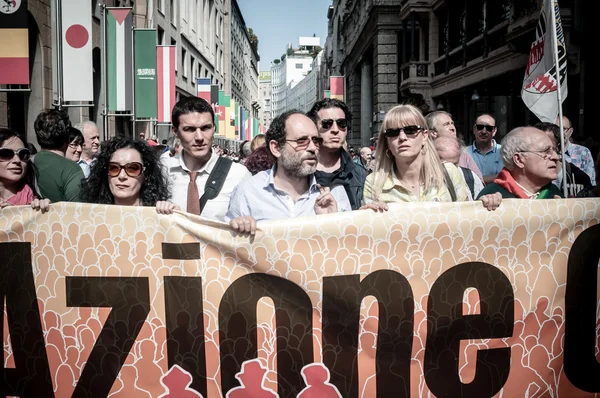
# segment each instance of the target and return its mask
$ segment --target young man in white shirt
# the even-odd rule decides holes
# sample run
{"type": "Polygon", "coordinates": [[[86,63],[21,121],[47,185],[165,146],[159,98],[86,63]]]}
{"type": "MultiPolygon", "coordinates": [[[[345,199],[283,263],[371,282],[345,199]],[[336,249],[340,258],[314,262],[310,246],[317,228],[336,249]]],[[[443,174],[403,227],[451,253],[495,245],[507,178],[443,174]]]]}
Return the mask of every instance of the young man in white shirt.
{"type": "Polygon", "coordinates": [[[172,118],[173,132],[180,141],[183,149],[180,154],[167,159],[165,163],[172,186],[172,202],[183,210],[193,214],[198,214],[206,218],[223,221],[233,189],[245,178],[252,174],[242,165],[231,162],[222,187],[215,198],[207,201],[201,210],[200,205],[200,199],[204,193],[207,186],[218,185],[218,179],[210,177],[218,162],[229,162],[220,158],[212,149],[213,138],[215,131],[214,112],[210,104],[198,97],[186,97],[177,102],[172,111],[172,118]]]}
{"type": "Polygon", "coordinates": [[[274,119],[266,135],[267,148],[277,160],[273,168],[259,173],[241,183],[233,193],[226,218],[234,230],[244,233],[255,234],[257,221],[281,219],[332,213],[351,210],[350,202],[343,186],[336,186],[331,189],[318,185],[315,174],[319,158],[319,149],[323,141],[313,121],[299,111],[293,110],[284,113],[274,119]]]}

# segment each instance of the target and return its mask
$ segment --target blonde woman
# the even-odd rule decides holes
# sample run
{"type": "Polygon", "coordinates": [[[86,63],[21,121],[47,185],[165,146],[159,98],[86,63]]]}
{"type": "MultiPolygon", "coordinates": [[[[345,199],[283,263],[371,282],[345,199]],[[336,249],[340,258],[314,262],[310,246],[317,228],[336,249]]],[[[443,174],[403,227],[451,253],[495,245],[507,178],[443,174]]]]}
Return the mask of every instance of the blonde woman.
{"type": "MultiPolygon", "coordinates": [[[[378,211],[388,211],[386,203],[407,202],[445,202],[469,200],[469,189],[460,171],[454,164],[441,162],[430,137],[425,119],[419,109],[411,105],[397,105],[386,114],[378,139],[375,157],[376,165],[375,171],[367,177],[364,188],[364,204],[363,209],[368,208],[378,211]]],[[[486,208],[493,210],[500,204],[501,198],[497,195],[489,195],[480,199],[486,208]]]]}

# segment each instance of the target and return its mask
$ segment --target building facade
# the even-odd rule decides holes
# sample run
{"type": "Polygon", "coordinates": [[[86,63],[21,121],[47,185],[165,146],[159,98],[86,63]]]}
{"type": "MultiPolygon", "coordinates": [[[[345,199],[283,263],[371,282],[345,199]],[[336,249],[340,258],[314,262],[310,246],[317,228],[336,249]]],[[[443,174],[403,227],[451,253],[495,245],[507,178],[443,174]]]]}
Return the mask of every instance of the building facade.
{"type": "MultiPolygon", "coordinates": [[[[177,98],[197,95],[197,78],[208,78],[222,90],[228,90],[227,85],[231,85],[232,58],[227,51],[236,48],[241,57],[235,59],[238,70],[243,71],[235,86],[243,88],[235,93],[247,109],[253,111],[253,116],[258,118],[258,53],[249,46],[247,30],[236,3],[232,5],[231,0],[104,0],[105,7],[133,7],[134,28],[157,28],[157,45],[176,45],[176,84],[177,98]],[[231,17],[231,6],[238,11],[238,21],[237,36],[230,34],[231,26],[226,24],[226,19],[231,17]],[[238,47],[229,43],[233,36],[244,43],[238,47]]],[[[30,46],[30,91],[0,92],[0,127],[7,127],[27,134],[27,141],[37,143],[32,126],[35,118],[42,110],[55,107],[56,86],[53,82],[53,75],[56,71],[56,58],[53,36],[56,25],[55,2],[50,0],[28,0],[30,46]]],[[[93,2],[92,18],[94,101],[92,106],[66,108],[74,124],[88,119],[97,123],[100,131],[104,131],[104,98],[101,32],[103,7],[97,2],[93,2]]],[[[166,138],[170,135],[170,126],[157,126],[154,130],[150,122],[133,123],[130,116],[112,116],[107,119],[107,137],[118,135],[137,136],[139,132],[146,131],[146,136],[157,135],[159,139],[166,138]]]]}
{"type": "Polygon", "coordinates": [[[258,119],[264,128],[268,129],[272,120],[271,106],[272,94],[272,88],[271,71],[263,71],[259,73],[259,103],[260,107],[258,119]]]}
{"type": "MultiPolygon", "coordinates": [[[[531,45],[534,40],[542,0],[421,0],[335,0],[328,12],[328,36],[321,68],[320,89],[328,89],[328,76],[345,75],[346,87],[345,98],[354,116],[349,142],[355,145],[368,145],[379,130],[386,111],[398,103],[412,103],[426,112],[437,109],[445,109],[453,114],[459,132],[469,142],[473,123],[477,114],[485,112],[491,113],[496,117],[500,138],[515,126],[534,123],[538,120],[525,106],[519,96],[531,45]]],[[[584,131],[585,102],[591,103],[590,90],[585,94],[584,88],[597,78],[585,73],[586,52],[582,47],[583,37],[591,37],[598,29],[591,23],[584,23],[600,6],[597,2],[585,2],[581,0],[562,0],[560,4],[569,62],[567,67],[569,96],[563,103],[564,114],[570,115],[574,126],[580,134],[590,135],[590,130],[584,131]]]]}
{"type": "Polygon", "coordinates": [[[225,0],[228,6],[225,18],[225,23],[228,34],[226,50],[228,57],[225,91],[231,93],[231,98],[238,104],[242,105],[254,118],[258,118],[259,106],[258,76],[260,58],[257,49],[252,45],[247,27],[236,0],[225,0]]]}
{"type": "Polygon", "coordinates": [[[307,113],[316,101],[323,97],[318,95],[317,89],[322,55],[322,50],[314,59],[311,65],[311,69],[307,71],[304,78],[292,88],[292,83],[289,84],[286,93],[287,102],[286,105],[286,110],[297,109],[307,113]]]}
{"type": "Polygon", "coordinates": [[[316,37],[299,37],[299,48],[293,48],[291,43],[288,44],[286,51],[282,56],[279,63],[273,63],[271,69],[273,90],[272,109],[272,114],[273,118],[278,116],[286,110],[291,109],[288,105],[288,92],[303,80],[311,69],[315,57],[319,49],[320,38],[316,37]]]}

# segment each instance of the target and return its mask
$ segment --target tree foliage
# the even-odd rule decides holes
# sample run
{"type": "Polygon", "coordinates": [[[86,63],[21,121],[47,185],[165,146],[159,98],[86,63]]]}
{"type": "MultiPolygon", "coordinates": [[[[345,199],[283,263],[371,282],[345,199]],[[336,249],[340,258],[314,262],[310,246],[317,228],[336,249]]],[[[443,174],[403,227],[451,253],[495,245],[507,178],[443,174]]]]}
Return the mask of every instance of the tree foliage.
{"type": "Polygon", "coordinates": [[[252,28],[248,28],[248,33],[250,41],[250,44],[255,51],[256,52],[258,52],[259,39],[258,38],[255,33],[254,33],[252,28]]]}

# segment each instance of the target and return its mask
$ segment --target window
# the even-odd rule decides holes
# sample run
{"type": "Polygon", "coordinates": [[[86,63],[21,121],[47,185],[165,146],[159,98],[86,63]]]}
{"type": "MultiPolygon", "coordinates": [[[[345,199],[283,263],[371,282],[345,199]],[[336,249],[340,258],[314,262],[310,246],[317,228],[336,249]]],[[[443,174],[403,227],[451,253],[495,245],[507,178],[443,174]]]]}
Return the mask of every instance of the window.
{"type": "Polygon", "coordinates": [[[296,63],[295,66],[296,69],[301,69],[303,68],[303,64],[301,63],[296,63]]]}
{"type": "Polygon", "coordinates": [[[161,27],[157,27],[157,33],[158,43],[159,45],[163,45],[165,44],[164,39],[164,31],[161,27]]]}
{"type": "Polygon", "coordinates": [[[182,76],[187,79],[188,73],[187,54],[187,51],[182,47],[181,53],[183,72],[182,76]]]}
{"type": "MultiPolygon", "coordinates": [[[[175,51],[175,70],[177,74],[178,67],[177,52],[178,51],[175,51]]],[[[172,46],[176,46],[176,41],[173,39],[171,39],[171,44],[172,46]]]]}
{"type": "Polygon", "coordinates": [[[195,60],[194,57],[190,55],[190,69],[192,81],[194,84],[196,76],[195,60]]]}
{"type": "Polygon", "coordinates": [[[170,8],[170,22],[175,26],[177,26],[176,21],[176,2],[173,0],[169,0],[170,8]]]}

